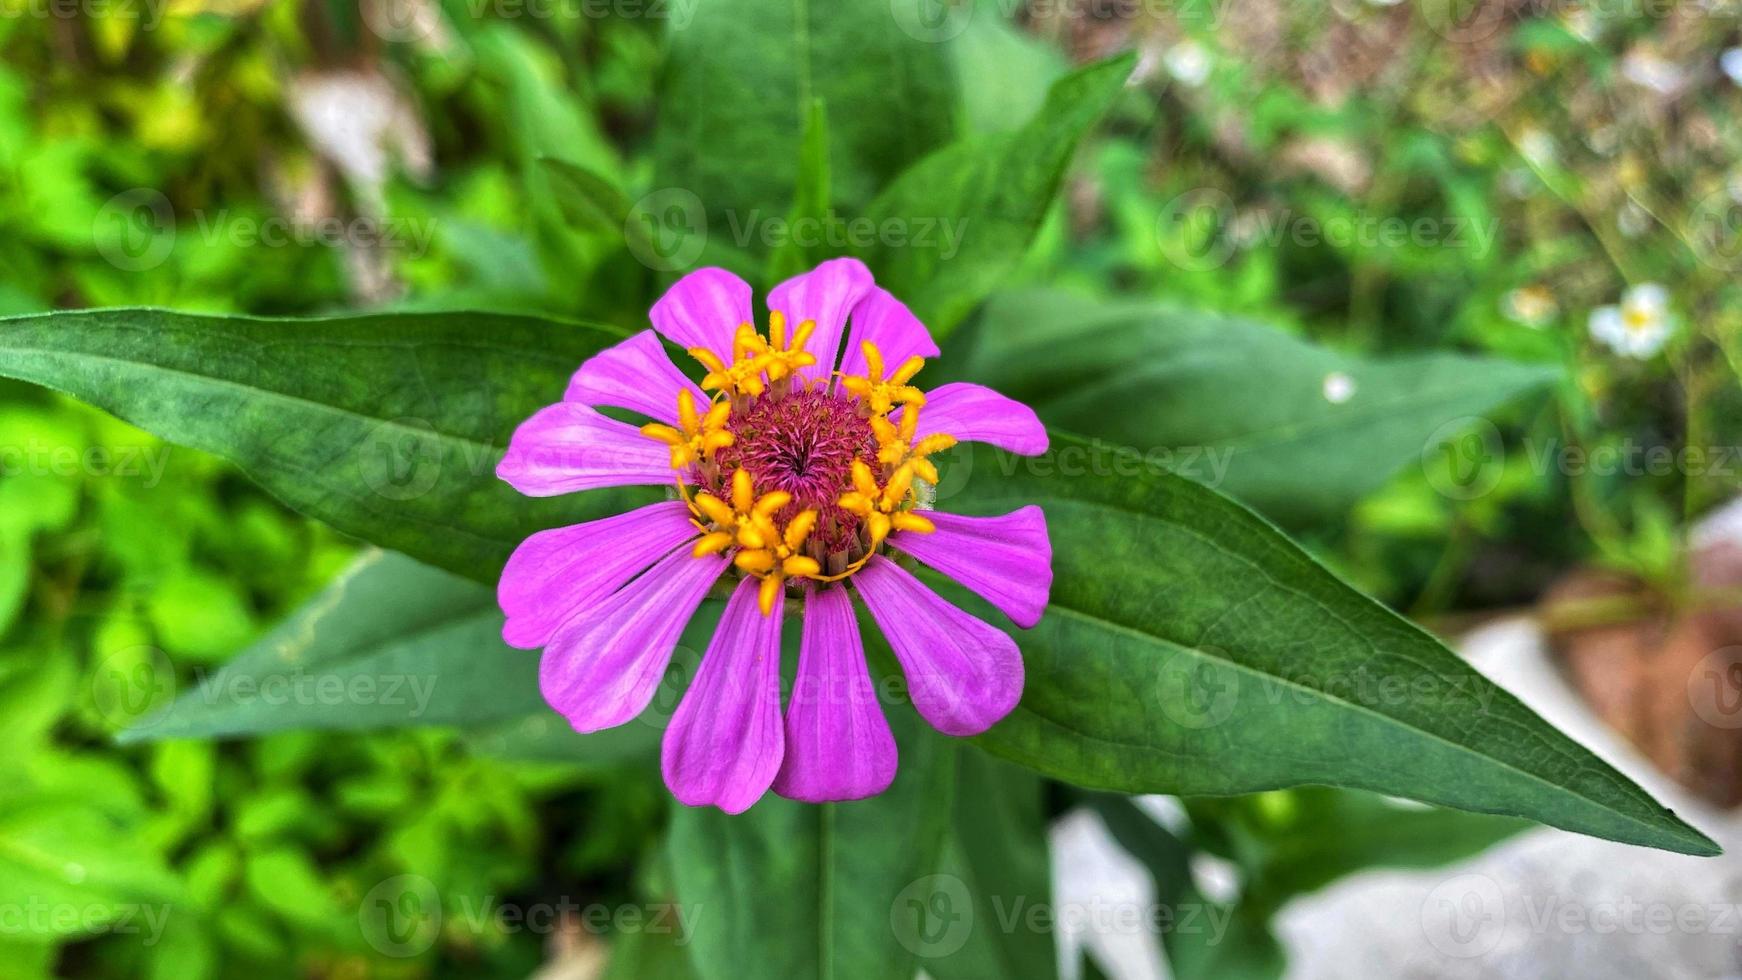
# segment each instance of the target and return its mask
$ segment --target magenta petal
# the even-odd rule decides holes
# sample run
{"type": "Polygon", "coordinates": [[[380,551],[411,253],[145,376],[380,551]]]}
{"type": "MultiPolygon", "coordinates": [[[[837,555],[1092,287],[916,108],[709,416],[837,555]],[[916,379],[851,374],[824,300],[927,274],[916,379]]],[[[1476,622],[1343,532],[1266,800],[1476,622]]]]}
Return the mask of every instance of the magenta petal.
{"type": "Polygon", "coordinates": [[[863,341],[874,342],[882,355],[887,370],[892,370],[913,355],[929,358],[937,356],[939,351],[926,328],[910,310],[885,289],[875,286],[852,311],[846,346],[841,358],[840,370],[843,375],[865,375],[867,366],[861,347],[863,341]]]}
{"type": "Polygon", "coordinates": [[[606,406],[627,409],[673,426],[678,425],[677,400],[679,390],[689,389],[699,410],[705,410],[709,399],[674,366],[655,332],[646,330],[596,354],[583,363],[574,375],[564,396],[565,400],[595,407],[606,406]]]}
{"type": "Polygon", "coordinates": [[[828,378],[834,370],[848,313],[864,298],[874,285],[871,274],[861,261],[851,258],[839,258],[823,262],[811,270],[787,280],[770,291],[768,299],[769,310],[783,312],[787,318],[789,334],[805,320],[814,320],[817,325],[805,349],[816,358],[817,363],[798,372],[805,378],[828,378]]]}
{"type": "Polygon", "coordinates": [[[725,358],[731,357],[733,338],[739,324],[754,323],[751,287],[739,277],[724,269],[710,267],[695,270],[674,283],[650,310],[650,320],[660,334],[683,348],[703,347],[725,358]]]}
{"type": "Polygon", "coordinates": [[[962,736],[983,732],[1011,711],[1021,697],[1024,665],[1015,642],[1005,633],[946,602],[914,576],[885,557],[876,556],[853,577],[853,582],[903,667],[912,702],[921,716],[944,734],[962,736]]]}
{"type": "Polygon", "coordinates": [[[727,813],[741,813],[763,796],[780,768],[783,754],[780,696],[781,627],[784,616],[784,598],[767,617],[758,610],[758,580],[747,576],[732,594],[694,679],[672,718],[662,743],[662,768],[667,785],[677,799],[689,806],[715,805],[727,813]]]}
{"type": "MultiPolygon", "coordinates": [[[[916,441],[937,432],[948,433],[963,442],[985,442],[1021,455],[1037,455],[1046,451],[1049,441],[1047,433],[1034,411],[1027,406],[983,386],[969,383],[949,383],[927,392],[916,433],[916,441]]],[[[898,422],[900,415],[898,411],[892,418],[898,422]]]]}
{"type": "Polygon", "coordinates": [[[694,557],[688,550],[676,550],[588,613],[571,619],[556,631],[540,660],[540,687],[545,700],[581,733],[618,726],[636,717],[652,699],[685,624],[729,563],[721,556],[694,557]]]}
{"type": "Polygon", "coordinates": [[[562,623],[575,616],[586,615],[594,604],[611,595],[636,575],[680,545],[695,538],[698,533],[690,521],[688,508],[680,501],[658,503],[607,518],[538,532],[521,543],[509,558],[498,584],[499,604],[508,618],[502,636],[509,645],[528,650],[544,646],[562,623]]]}
{"type": "Polygon", "coordinates": [[[541,497],[604,487],[635,485],[664,485],[674,480],[668,447],[641,434],[636,426],[611,419],[586,406],[569,401],[544,407],[519,425],[496,471],[497,476],[528,496],[541,497]]]}
{"type": "Polygon", "coordinates": [[[897,746],[873,689],[849,593],[839,584],[808,592],[797,674],[787,709],[785,758],[772,788],[782,796],[806,802],[846,801],[877,795],[891,784],[897,768],[897,746]]]}
{"type": "Polygon", "coordinates": [[[1025,630],[1037,624],[1046,607],[1052,580],[1051,551],[1044,514],[1039,506],[1028,506],[1006,515],[995,517],[973,517],[928,511],[923,515],[936,525],[934,533],[898,532],[888,542],[979,594],[1025,630]]]}

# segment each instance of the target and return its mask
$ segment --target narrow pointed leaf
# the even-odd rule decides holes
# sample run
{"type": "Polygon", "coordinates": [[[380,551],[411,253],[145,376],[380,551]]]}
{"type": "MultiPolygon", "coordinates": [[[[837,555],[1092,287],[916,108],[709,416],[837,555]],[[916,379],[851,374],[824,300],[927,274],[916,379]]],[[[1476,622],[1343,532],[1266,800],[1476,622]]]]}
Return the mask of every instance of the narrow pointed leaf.
{"type": "Polygon", "coordinates": [[[1417,465],[1438,442],[1465,433],[1481,415],[1529,391],[1545,389],[1559,374],[1554,368],[1443,352],[1377,360],[1336,352],[1258,322],[1144,302],[1104,302],[1057,292],[1025,291],[1001,295],[989,303],[969,358],[952,369],[1033,406],[1049,425],[1110,441],[1226,491],[1273,519],[1290,525],[1337,517],[1408,464],[1417,465]]]}
{"type": "Polygon", "coordinates": [[[1086,444],[1056,435],[1052,452],[1030,460],[987,449],[973,453],[969,485],[938,500],[941,509],[998,514],[1035,502],[1047,512],[1055,574],[1048,614],[1034,630],[1019,635],[1027,668],[1025,695],[1013,714],[979,739],[993,752],[1079,785],[1130,792],[1232,794],[1314,783],[1357,788],[1470,810],[1516,816],[1599,837],[1693,854],[1716,854],[1716,846],[1595,755],[1562,734],[1419,628],[1349,587],[1260,517],[1212,490],[1166,471],[1104,472],[1089,465],[1086,444]]]}
{"type": "Polygon", "coordinates": [[[0,374],[64,391],[177,444],[221,455],[293,508],[357,537],[492,584],[512,547],[536,530],[622,509],[626,495],[613,491],[539,500],[523,497],[495,477],[494,468],[516,425],[541,406],[560,399],[569,375],[588,355],[622,337],[614,328],[486,313],[401,313],[293,319],[206,316],[150,309],[106,309],[0,319],[0,374]]]}
{"type": "Polygon", "coordinates": [[[674,810],[667,852],[682,905],[700,912],[690,947],[694,969],[701,980],[737,980],[751,963],[758,975],[804,980],[831,978],[906,980],[914,976],[916,951],[926,948],[923,937],[907,929],[910,902],[924,912],[938,882],[936,872],[948,830],[957,745],[919,726],[910,709],[891,710],[902,764],[894,784],[880,796],[858,801],[820,805],[798,803],[770,794],[744,813],[733,817],[711,808],[674,810]]]}
{"type": "Polygon", "coordinates": [[[1135,65],[1135,55],[1123,55],[1088,66],[1056,81],[1034,119],[1017,131],[964,140],[917,162],[873,201],[866,212],[870,227],[899,230],[899,237],[882,233],[858,250],[884,285],[902,298],[939,338],[948,334],[979,302],[991,293],[1027,252],[1048,211],[1079,142],[1115,101],[1135,65]]]}

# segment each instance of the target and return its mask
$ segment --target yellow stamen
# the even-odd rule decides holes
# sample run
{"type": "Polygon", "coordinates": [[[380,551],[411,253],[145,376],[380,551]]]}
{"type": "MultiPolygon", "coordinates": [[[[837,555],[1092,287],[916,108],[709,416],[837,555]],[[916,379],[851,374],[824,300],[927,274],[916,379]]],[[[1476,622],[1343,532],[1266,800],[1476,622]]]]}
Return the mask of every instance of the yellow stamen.
{"type": "Polygon", "coordinates": [[[814,320],[804,320],[789,337],[784,312],[771,310],[768,338],[763,338],[748,321],[739,325],[734,333],[730,361],[704,346],[687,350],[707,371],[700,385],[706,391],[719,391],[729,396],[761,396],[770,384],[784,380],[803,368],[816,364],[816,358],[804,349],[816,327],[814,320]]]}
{"type": "MultiPolygon", "coordinates": [[[[769,382],[777,382],[793,375],[800,369],[816,364],[816,358],[804,349],[816,328],[815,320],[803,320],[789,338],[787,334],[787,320],[783,311],[773,309],[770,313],[769,333],[766,341],[752,330],[744,340],[766,372],[769,382]]],[[[741,335],[747,327],[740,327],[741,335]]]]}
{"type": "Polygon", "coordinates": [[[855,489],[842,495],[837,503],[841,508],[860,517],[870,538],[870,547],[874,551],[893,530],[904,530],[928,534],[936,528],[930,520],[912,513],[909,504],[914,501],[912,486],[917,467],[911,462],[896,469],[884,486],[879,487],[869,466],[861,461],[854,461],[852,475],[855,489]]]}
{"type": "Polygon", "coordinates": [[[694,399],[687,387],[679,391],[677,402],[679,427],[649,422],[639,430],[643,435],[666,444],[670,449],[671,467],[679,469],[699,461],[712,460],[718,449],[732,445],[735,436],[724,428],[729,420],[730,404],[723,401],[711,406],[705,414],[698,414],[694,399]]]}
{"type": "Polygon", "coordinates": [[[691,548],[696,557],[719,553],[735,546],[737,550],[731,563],[745,574],[760,578],[759,605],[764,615],[770,615],[787,579],[818,577],[821,573],[820,562],[799,553],[819,520],[815,510],[804,510],[791,519],[783,530],[777,524],[775,515],[793,501],[790,492],[774,491],[757,496],[749,472],[740,468],[731,475],[730,504],[706,492],[698,492],[688,501],[705,534],[691,548]]]}
{"type": "Polygon", "coordinates": [[[891,374],[885,377],[885,365],[881,352],[872,341],[863,341],[860,345],[868,366],[865,376],[842,375],[841,384],[861,401],[874,417],[887,415],[898,403],[916,408],[925,405],[924,393],[908,383],[924,364],[924,359],[916,355],[909,357],[891,374]]]}
{"type": "Polygon", "coordinates": [[[878,460],[886,466],[897,469],[912,465],[916,476],[927,483],[935,485],[939,482],[939,475],[935,465],[926,457],[952,448],[957,442],[956,437],[942,433],[934,433],[915,442],[920,406],[910,405],[903,410],[899,425],[891,423],[886,419],[873,417],[869,422],[879,443],[878,460]]]}

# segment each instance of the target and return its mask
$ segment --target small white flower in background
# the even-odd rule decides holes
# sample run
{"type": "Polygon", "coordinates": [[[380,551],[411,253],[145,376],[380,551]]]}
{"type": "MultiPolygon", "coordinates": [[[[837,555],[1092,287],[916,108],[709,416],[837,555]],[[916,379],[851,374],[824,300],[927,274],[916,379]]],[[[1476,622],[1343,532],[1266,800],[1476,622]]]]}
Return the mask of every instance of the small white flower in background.
{"type": "Polygon", "coordinates": [[[1633,83],[1652,90],[1662,95],[1673,95],[1681,89],[1687,80],[1686,72],[1677,64],[1646,48],[1635,47],[1624,56],[1621,67],[1622,75],[1633,83]]]}
{"type": "Polygon", "coordinates": [[[1723,52],[1720,57],[1719,64],[1722,71],[1735,85],[1742,86],[1742,47],[1733,47],[1723,52]]]}
{"type": "Polygon", "coordinates": [[[1508,319],[1531,328],[1540,329],[1553,319],[1559,312],[1558,304],[1551,290],[1539,283],[1529,286],[1512,289],[1505,294],[1502,301],[1502,311],[1508,319]]]}
{"type": "Polygon", "coordinates": [[[1535,166],[1540,168],[1555,162],[1558,152],[1554,138],[1548,133],[1538,127],[1529,127],[1522,131],[1518,140],[1518,147],[1524,158],[1535,166]]]}
{"type": "Polygon", "coordinates": [[[1562,22],[1568,31],[1588,43],[1594,43],[1600,36],[1603,26],[1601,21],[1588,7],[1578,6],[1567,11],[1562,18],[1562,22]]]}
{"type": "Polygon", "coordinates": [[[1209,52],[1197,41],[1187,40],[1175,45],[1166,52],[1164,59],[1167,70],[1172,77],[1188,87],[1198,87],[1206,81],[1210,73],[1211,63],[1209,52]]]}
{"type": "Polygon", "coordinates": [[[1341,372],[1332,372],[1325,377],[1322,384],[1322,395],[1330,404],[1342,404],[1348,402],[1355,393],[1355,382],[1348,374],[1341,372]]]}
{"type": "Polygon", "coordinates": [[[1663,286],[1653,283],[1646,283],[1630,288],[1624,293],[1620,304],[1600,307],[1590,314],[1589,330],[1592,337],[1621,355],[1640,359],[1649,358],[1661,349],[1674,328],[1675,322],[1668,308],[1668,295],[1663,286]]]}
{"type": "Polygon", "coordinates": [[[1626,201],[1618,211],[1616,220],[1618,231],[1626,238],[1636,238],[1645,233],[1651,226],[1651,216],[1644,208],[1632,201],[1626,201]]]}

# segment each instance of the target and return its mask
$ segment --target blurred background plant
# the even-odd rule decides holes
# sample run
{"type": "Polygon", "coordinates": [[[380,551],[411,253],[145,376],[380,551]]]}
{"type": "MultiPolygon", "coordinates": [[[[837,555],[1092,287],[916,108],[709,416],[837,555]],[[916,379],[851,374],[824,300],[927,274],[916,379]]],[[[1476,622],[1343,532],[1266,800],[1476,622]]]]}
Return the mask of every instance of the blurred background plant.
{"type": "MultiPolygon", "coordinates": [[[[1289,528],[1364,590],[1429,623],[1533,603],[1570,567],[1595,564],[1624,573],[1661,604],[1693,603],[1687,529],[1738,488],[1742,439],[1742,152],[1742,11],[1692,3],[1621,17],[1603,5],[1482,3],[1455,19],[1443,3],[1080,2],[941,7],[964,128],[989,135],[1014,129],[1069,66],[1127,48],[1142,52],[1137,75],[1113,117],[1084,148],[1015,284],[1151,299],[1264,321],[1349,356],[1476,351],[1563,369],[1552,398],[1491,415],[1332,516],[1289,528]],[[1660,284],[1671,328],[1660,350],[1624,357],[1591,336],[1589,317],[1641,284],[1660,284]],[[1566,448],[1711,447],[1711,465],[1565,465],[1566,448]]],[[[514,758],[455,731],[278,734],[247,743],[180,740],[117,747],[111,736],[251,642],[344,569],[357,547],[288,511],[216,459],[176,448],[36,387],[0,386],[0,746],[0,894],[43,893],[74,907],[167,903],[192,909],[149,944],[111,918],[0,925],[0,976],[523,976],[556,954],[580,960],[603,939],[573,922],[549,933],[458,920],[405,957],[357,925],[363,896],[398,873],[427,878],[442,900],[528,904],[556,894],[609,903],[657,893],[661,790],[650,772],[514,758]]],[[[113,304],[282,315],[384,305],[537,311],[636,326],[664,271],[638,258],[633,213],[577,214],[549,155],[608,178],[598,199],[627,202],[659,190],[653,141],[667,30],[689,6],[318,0],[132,0],[69,4],[0,0],[0,314],[113,304]]],[[[1145,823],[1120,839],[1161,867],[1198,848],[1242,869],[1253,929],[1285,899],[1364,863],[1447,860],[1510,833],[1511,825],[1443,829],[1436,852],[1300,855],[1283,846],[1325,820],[1424,818],[1353,794],[1305,791],[1191,806],[1178,836],[1145,823]]],[[[708,259],[737,264],[733,245],[714,235],[708,259]]],[[[1349,397],[1333,371],[1325,400],[1349,397]]],[[[1059,789],[1055,809],[1084,802],[1059,789]]]]}

